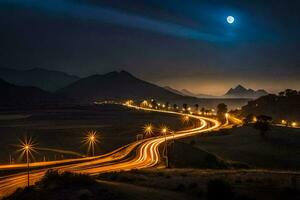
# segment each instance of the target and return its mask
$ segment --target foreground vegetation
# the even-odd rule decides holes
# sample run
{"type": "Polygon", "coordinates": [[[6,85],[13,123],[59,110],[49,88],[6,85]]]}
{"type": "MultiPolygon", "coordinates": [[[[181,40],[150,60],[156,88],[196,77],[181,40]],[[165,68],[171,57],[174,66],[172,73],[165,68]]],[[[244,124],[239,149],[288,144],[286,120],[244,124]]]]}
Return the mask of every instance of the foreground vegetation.
{"type": "Polygon", "coordinates": [[[146,200],[155,199],[205,199],[209,200],[224,199],[228,200],[269,199],[275,200],[284,199],[295,199],[299,198],[300,192],[300,187],[299,183],[300,175],[299,173],[259,170],[210,170],[188,169],[152,169],[150,170],[134,170],[126,172],[110,173],[102,174],[97,177],[90,177],[86,175],[67,173],[69,172],[60,173],[56,171],[48,171],[42,180],[38,182],[34,185],[23,189],[19,189],[13,194],[3,199],[6,200],[40,200],[65,199],[76,200],[91,199],[89,200],[100,199],[108,200],[117,199],[126,199],[146,200]]]}
{"type": "Polygon", "coordinates": [[[188,169],[163,169],[159,170],[146,170],[115,173],[104,174],[99,177],[110,180],[125,182],[152,188],[157,188],[174,191],[187,194],[193,197],[204,199],[293,199],[299,198],[300,193],[299,188],[299,183],[300,173],[286,173],[273,171],[259,170],[210,170],[188,169]]]}

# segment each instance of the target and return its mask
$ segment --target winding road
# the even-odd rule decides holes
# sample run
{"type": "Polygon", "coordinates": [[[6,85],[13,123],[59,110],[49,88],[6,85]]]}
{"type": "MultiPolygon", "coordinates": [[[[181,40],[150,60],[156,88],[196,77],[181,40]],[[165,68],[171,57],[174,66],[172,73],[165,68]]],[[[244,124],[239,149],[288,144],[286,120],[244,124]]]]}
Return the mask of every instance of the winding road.
{"type": "MultiPolygon", "coordinates": [[[[199,126],[191,129],[174,132],[165,136],[159,136],[141,140],[132,143],[115,150],[112,152],[99,156],[73,159],[67,159],[56,161],[39,162],[31,163],[30,180],[30,185],[41,179],[47,170],[52,169],[62,171],[69,171],[77,173],[83,173],[91,175],[96,175],[100,173],[114,171],[128,170],[146,168],[157,166],[162,161],[161,156],[160,147],[164,142],[187,137],[206,132],[218,129],[221,127],[221,123],[214,119],[195,115],[188,115],[188,116],[200,121],[199,126]]],[[[26,186],[27,182],[27,173],[23,171],[26,169],[26,164],[15,164],[11,165],[0,165],[0,171],[11,170],[24,170],[21,172],[15,172],[5,176],[0,177],[0,198],[14,192],[17,188],[26,186]]],[[[125,105],[123,106],[127,106],[133,109],[155,112],[166,113],[180,115],[187,115],[187,114],[164,110],[156,110],[148,108],[143,108],[131,105],[125,105]]]]}

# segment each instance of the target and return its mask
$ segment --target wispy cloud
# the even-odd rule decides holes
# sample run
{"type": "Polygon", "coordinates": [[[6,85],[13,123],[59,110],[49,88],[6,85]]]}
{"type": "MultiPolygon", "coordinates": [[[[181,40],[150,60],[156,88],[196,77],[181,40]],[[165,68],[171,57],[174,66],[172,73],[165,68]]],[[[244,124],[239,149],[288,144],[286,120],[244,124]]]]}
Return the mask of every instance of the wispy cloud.
{"type": "Polygon", "coordinates": [[[186,26],[164,21],[156,20],[133,14],[127,12],[114,9],[82,3],[75,2],[63,0],[0,0],[0,3],[5,4],[15,4],[55,13],[62,14],[77,18],[96,21],[109,23],[121,26],[140,29],[154,32],[168,35],[178,37],[190,39],[200,40],[212,42],[223,42],[227,41],[231,39],[231,37],[227,35],[218,35],[205,32],[191,28],[186,26]]]}

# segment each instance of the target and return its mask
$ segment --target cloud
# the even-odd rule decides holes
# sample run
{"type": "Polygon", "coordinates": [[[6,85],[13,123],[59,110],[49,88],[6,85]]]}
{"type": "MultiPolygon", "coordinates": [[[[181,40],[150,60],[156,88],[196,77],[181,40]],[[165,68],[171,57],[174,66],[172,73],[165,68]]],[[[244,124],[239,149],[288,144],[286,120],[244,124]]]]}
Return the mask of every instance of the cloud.
{"type": "Polygon", "coordinates": [[[44,1],[36,0],[0,0],[0,3],[5,4],[14,4],[47,11],[53,13],[62,14],[77,18],[96,21],[101,22],[109,23],[121,26],[140,29],[154,32],[187,39],[201,40],[211,42],[223,42],[228,41],[232,39],[232,37],[225,35],[218,35],[205,32],[181,25],[164,21],[155,20],[153,19],[131,14],[127,12],[109,8],[81,3],[63,0],[42,0],[44,1]]]}

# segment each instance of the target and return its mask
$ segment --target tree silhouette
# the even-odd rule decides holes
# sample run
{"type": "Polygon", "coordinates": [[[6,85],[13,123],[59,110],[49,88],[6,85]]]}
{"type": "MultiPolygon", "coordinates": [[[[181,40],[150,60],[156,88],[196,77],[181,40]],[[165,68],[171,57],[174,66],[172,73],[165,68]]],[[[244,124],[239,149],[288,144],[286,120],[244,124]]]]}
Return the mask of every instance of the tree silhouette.
{"type": "Polygon", "coordinates": [[[177,104],[174,104],[173,107],[174,110],[177,110],[178,108],[177,104]]]}
{"type": "Polygon", "coordinates": [[[195,111],[198,112],[199,108],[199,106],[200,105],[196,104],[193,106],[195,107],[195,111]]]}
{"type": "Polygon", "coordinates": [[[153,100],[152,98],[151,103],[153,108],[156,109],[158,108],[158,104],[157,104],[156,100],[153,100]]]}
{"type": "Polygon", "coordinates": [[[254,124],[254,128],[260,131],[261,136],[264,137],[266,132],[270,130],[270,122],[272,121],[272,117],[267,116],[263,115],[259,115],[261,116],[257,116],[257,122],[254,124]]]}
{"type": "Polygon", "coordinates": [[[225,114],[227,113],[228,109],[226,104],[222,103],[221,103],[217,105],[217,115],[218,117],[222,122],[225,118],[225,114]]]}
{"type": "Polygon", "coordinates": [[[185,103],[183,104],[183,108],[186,112],[187,110],[188,105],[185,103]]]}
{"type": "Polygon", "coordinates": [[[203,106],[201,109],[201,113],[204,114],[205,112],[205,108],[203,106]]]}
{"type": "Polygon", "coordinates": [[[250,123],[254,121],[255,115],[251,113],[249,114],[245,117],[244,122],[246,124],[250,123]]]}
{"type": "Polygon", "coordinates": [[[165,108],[168,109],[170,105],[170,103],[168,102],[165,103],[165,108]]]}
{"type": "Polygon", "coordinates": [[[285,92],[285,96],[287,96],[288,97],[297,95],[299,93],[295,90],[289,89],[286,89],[285,92]]]}

